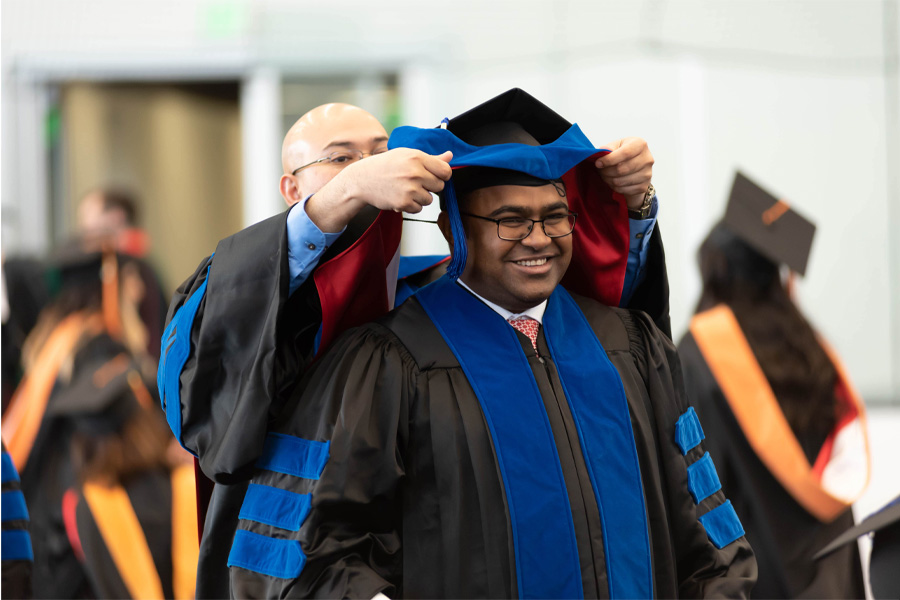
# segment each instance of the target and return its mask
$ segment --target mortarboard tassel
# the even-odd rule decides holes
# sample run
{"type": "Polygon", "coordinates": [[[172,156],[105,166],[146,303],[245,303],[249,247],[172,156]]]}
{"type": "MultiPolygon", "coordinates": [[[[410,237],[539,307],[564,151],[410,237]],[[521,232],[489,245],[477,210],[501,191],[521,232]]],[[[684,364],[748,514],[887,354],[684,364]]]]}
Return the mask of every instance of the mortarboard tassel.
{"type": "Polygon", "coordinates": [[[467,259],[467,246],[465,238],[465,233],[462,222],[452,178],[445,185],[443,192],[445,206],[450,222],[453,241],[452,257],[447,269],[448,276],[452,279],[458,279],[462,273],[465,267],[467,259]]]}

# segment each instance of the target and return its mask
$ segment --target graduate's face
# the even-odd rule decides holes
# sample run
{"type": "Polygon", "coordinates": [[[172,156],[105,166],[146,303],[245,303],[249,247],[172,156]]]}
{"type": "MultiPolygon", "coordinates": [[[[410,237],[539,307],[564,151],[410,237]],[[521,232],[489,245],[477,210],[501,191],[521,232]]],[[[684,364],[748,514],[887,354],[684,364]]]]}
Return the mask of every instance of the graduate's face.
{"type": "MultiPolygon", "coordinates": [[[[556,238],[547,237],[540,224],[536,224],[526,239],[515,241],[499,239],[497,223],[475,218],[463,216],[468,249],[467,263],[461,279],[481,296],[513,312],[521,312],[547,299],[561,280],[569,265],[572,253],[572,235],[556,238]]],[[[484,188],[469,193],[461,205],[461,211],[495,219],[514,217],[541,219],[556,215],[565,215],[568,210],[567,200],[550,184],[536,187],[507,185],[484,188]]]]}

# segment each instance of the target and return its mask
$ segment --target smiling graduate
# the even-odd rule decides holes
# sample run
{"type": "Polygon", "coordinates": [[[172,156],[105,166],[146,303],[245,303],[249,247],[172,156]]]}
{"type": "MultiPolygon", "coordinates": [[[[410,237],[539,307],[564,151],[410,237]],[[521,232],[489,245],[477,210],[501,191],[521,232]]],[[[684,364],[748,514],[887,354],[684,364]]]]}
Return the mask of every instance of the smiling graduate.
{"type": "Polygon", "coordinates": [[[384,318],[346,333],[306,374],[302,389],[268,437],[241,510],[241,521],[229,558],[233,591],[239,597],[483,597],[747,597],[756,575],[755,560],[736,515],[720,489],[697,417],[682,394],[674,347],[645,314],[617,308],[627,256],[618,242],[628,236],[623,198],[606,187],[593,163],[605,150],[595,148],[579,129],[521,90],[512,90],[434,129],[398,128],[390,145],[453,152],[453,176],[442,194],[441,228],[453,248],[446,276],[423,289],[384,318]]]}

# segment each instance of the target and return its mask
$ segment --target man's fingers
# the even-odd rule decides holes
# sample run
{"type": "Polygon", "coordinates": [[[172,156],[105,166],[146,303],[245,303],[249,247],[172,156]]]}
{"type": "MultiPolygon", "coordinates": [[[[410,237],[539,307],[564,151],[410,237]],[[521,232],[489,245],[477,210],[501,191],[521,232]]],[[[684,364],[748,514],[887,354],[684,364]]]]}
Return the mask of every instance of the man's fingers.
{"type": "Polygon", "coordinates": [[[452,169],[449,164],[452,159],[453,155],[451,151],[447,151],[439,155],[433,156],[427,156],[423,161],[425,168],[431,173],[444,181],[449,180],[452,174],[452,169]]]}
{"type": "Polygon", "coordinates": [[[404,203],[401,209],[405,212],[413,214],[421,212],[424,206],[432,204],[433,198],[430,193],[421,193],[423,194],[418,194],[412,197],[404,203]]]}
{"type": "Polygon", "coordinates": [[[645,169],[640,172],[618,177],[603,177],[604,181],[618,191],[619,189],[628,186],[642,186],[645,188],[649,186],[651,179],[651,174],[650,169],[645,169]]]}
{"type": "Polygon", "coordinates": [[[617,187],[613,190],[625,196],[641,195],[646,194],[648,187],[647,185],[635,185],[633,186],[617,187]]]}
{"type": "Polygon", "coordinates": [[[617,169],[600,169],[600,175],[607,184],[614,185],[628,185],[637,184],[643,182],[649,186],[650,180],[653,176],[653,168],[649,165],[637,165],[637,169],[630,171],[624,168],[622,174],[616,173],[617,169]]]}
{"type": "Polygon", "coordinates": [[[421,196],[416,196],[414,199],[417,204],[422,207],[432,205],[434,198],[431,193],[427,193],[421,196]]]}
{"type": "Polygon", "coordinates": [[[612,149],[610,153],[605,155],[596,161],[595,164],[598,168],[603,168],[619,164],[639,156],[645,150],[649,152],[646,142],[640,138],[624,138],[606,146],[612,149]]]}
{"type": "Polygon", "coordinates": [[[442,191],[445,185],[444,181],[436,177],[425,177],[422,182],[422,187],[429,192],[438,193],[442,191]]]}
{"type": "Polygon", "coordinates": [[[620,161],[615,164],[608,165],[601,168],[601,174],[606,177],[612,177],[625,176],[640,172],[652,167],[654,163],[652,156],[647,153],[641,153],[636,156],[620,161]]]}

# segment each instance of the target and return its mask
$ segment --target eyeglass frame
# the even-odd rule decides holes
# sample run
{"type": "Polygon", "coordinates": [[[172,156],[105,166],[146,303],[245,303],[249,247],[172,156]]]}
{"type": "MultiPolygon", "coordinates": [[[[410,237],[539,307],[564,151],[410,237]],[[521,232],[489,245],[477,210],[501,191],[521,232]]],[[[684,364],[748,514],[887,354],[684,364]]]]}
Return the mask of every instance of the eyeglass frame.
{"type": "Polygon", "coordinates": [[[534,230],[534,225],[540,222],[544,235],[551,239],[559,239],[573,234],[578,214],[568,210],[566,216],[572,218],[572,228],[568,233],[560,235],[550,235],[546,230],[545,221],[554,217],[547,217],[543,219],[532,219],[525,217],[506,217],[501,219],[497,219],[460,211],[460,214],[463,215],[493,222],[497,225],[497,234],[499,239],[506,241],[521,241],[528,238],[534,230]],[[512,239],[500,236],[500,222],[511,219],[521,219],[525,221],[531,221],[531,225],[524,237],[512,239]]]}
{"type": "Polygon", "coordinates": [[[353,162],[357,162],[368,156],[378,155],[388,151],[387,147],[374,152],[365,152],[355,149],[348,149],[336,150],[324,157],[318,159],[294,169],[291,173],[293,177],[300,171],[314,165],[325,162],[333,162],[335,154],[348,153],[358,153],[359,157],[353,162]]]}

